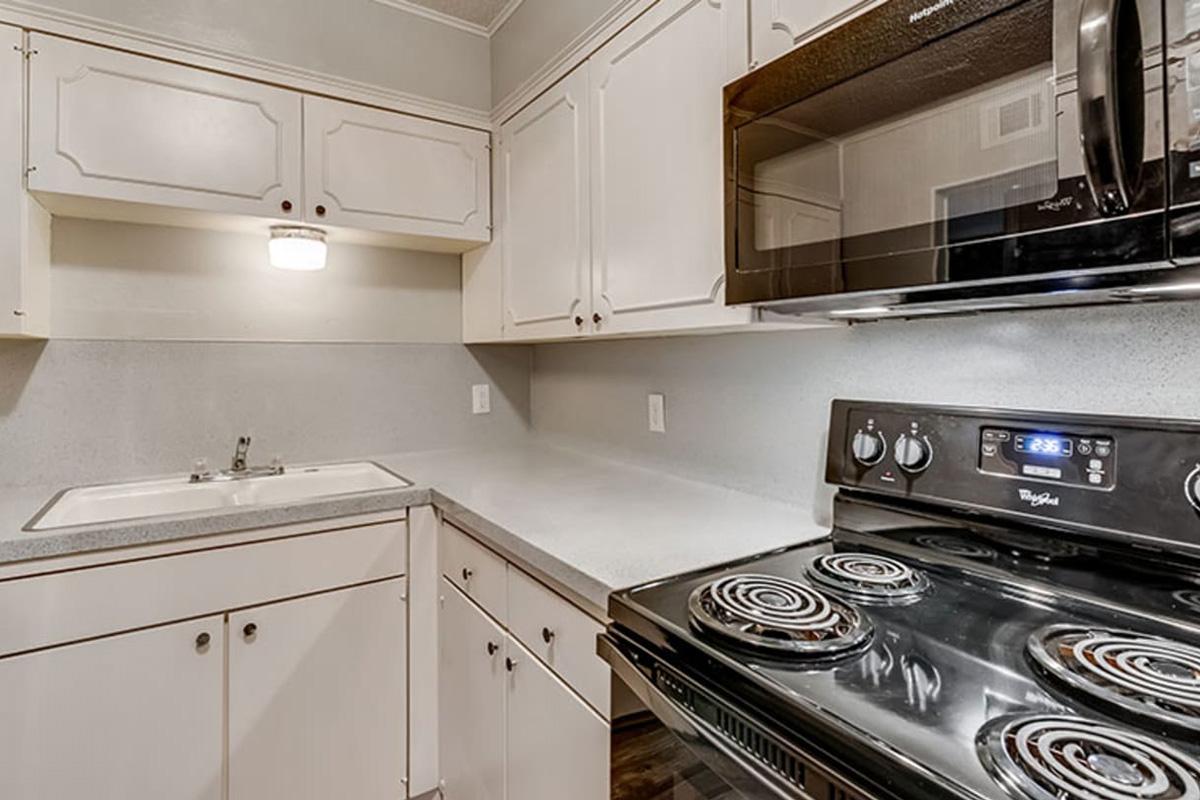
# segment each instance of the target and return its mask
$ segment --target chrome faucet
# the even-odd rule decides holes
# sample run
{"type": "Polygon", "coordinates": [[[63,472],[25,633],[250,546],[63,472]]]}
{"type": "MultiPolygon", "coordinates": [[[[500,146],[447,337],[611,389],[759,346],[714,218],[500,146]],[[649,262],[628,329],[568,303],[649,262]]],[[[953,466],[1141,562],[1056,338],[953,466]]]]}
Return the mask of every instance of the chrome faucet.
{"type": "Polygon", "coordinates": [[[251,436],[242,436],[238,438],[234,455],[232,459],[231,467],[230,471],[235,474],[247,471],[247,456],[251,440],[251,436]]]}
{"type": "Polygon", "coordinates": [[[252,440],[250,436],[240,436],[237,441],[230,469],[215,472],[209,468],[206,458],[195,461],[188,482],[195,483],[236,480],[253,477],[259,477],[284,474],[285,470],[282,460],[276,456],[268,466],[248,466],[248,452],[252,440]]]}

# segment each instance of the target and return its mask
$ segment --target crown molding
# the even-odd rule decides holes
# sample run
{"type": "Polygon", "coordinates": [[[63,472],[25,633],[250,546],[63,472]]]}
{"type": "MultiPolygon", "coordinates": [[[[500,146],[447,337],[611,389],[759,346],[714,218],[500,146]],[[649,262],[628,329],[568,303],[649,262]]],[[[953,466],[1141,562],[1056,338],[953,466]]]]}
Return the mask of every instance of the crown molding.
{"type": "Polygon", "coordinates": [[[199,45],[130,26],[20,0],[0,0],[0,21],[29,30],[78,40],[309,93],[487,131],[491,129],[489,112],[364,82],[224,50],[199,45]]]}
{"type": "Polygon", "coordinates": [[[489,37],[495,34],[524,1],[525,0],[509,0],[506,4],[500,11],[488,26],[487,30],[489,37]]]}
{"type": "Polygon", "coordinates": [[[490,26],[486,26],[476,23],[426,7],[410,0],[372,0],[378,4],[390,7],[446,25],[481,37],[487,38],[490,34],[490,26]]]}
{"type": "Polygon", "coordinates": [[[618,0],[613,6],[550,59],[547,63],[501,100],[494,105],[491,117],[493,124],[497,125],[505,121],[576,67],[619,31],[652,6],[658,0],[618,0]]]}

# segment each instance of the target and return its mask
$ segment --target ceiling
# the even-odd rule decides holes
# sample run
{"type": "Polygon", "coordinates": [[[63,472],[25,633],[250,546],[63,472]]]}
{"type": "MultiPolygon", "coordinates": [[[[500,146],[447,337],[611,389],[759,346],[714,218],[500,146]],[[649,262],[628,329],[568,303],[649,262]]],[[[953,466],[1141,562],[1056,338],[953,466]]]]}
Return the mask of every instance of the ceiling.
{"type": "Polygon", "coordinates": [[[509,5],[516,5],[510,0],[407,0],[413,5],[420,6],[446,16],[453,17],[470,24],[484,28],[489,28],[509,5]]]}

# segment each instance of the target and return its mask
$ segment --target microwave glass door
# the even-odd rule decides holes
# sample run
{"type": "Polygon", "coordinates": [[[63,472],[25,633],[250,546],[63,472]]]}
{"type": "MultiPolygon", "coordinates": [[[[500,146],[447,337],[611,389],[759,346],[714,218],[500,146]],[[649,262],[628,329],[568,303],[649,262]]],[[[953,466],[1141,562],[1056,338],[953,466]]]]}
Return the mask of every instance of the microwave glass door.
{"type": "MultiPolygon", "coordinates": [[[[733,140],[731,174],[736,186],[735,268],[753,286],[755,272],[765,275],[747,301],[997,279],[1142,259],[1136,235],[1093,223],[1150,216],[1163,208],[1163,114],[1160,3],[1134,0],[1027,0],[971,22],[887,62],[856,72],[855,55],[845,53],[827,68],[847,73],[809,96],[771,111],[728,108],[733,140]]],[[[857,22],[869,41],[871,25],[914,24],[904,3],[889,3],[857,22]]],[[[781,81],[782,69],[822,69],[801,49],[762,69],[764,80],[781,81]]],[[[1146,247],[1161,254],[1161,221],[1146,247]]]]}

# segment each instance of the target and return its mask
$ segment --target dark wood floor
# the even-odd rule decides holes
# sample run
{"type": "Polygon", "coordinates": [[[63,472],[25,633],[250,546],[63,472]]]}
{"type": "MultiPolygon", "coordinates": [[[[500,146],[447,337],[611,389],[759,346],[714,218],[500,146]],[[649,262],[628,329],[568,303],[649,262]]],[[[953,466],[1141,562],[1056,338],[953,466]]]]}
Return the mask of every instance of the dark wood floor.
{"type": "Polygon", "coordinates": [[[742,800],[742,796],[730,789],[711,772],[699,764],[689,749],[653,718],[619,722],[614,728],[611,796],[612,800],[742,800]]]}

